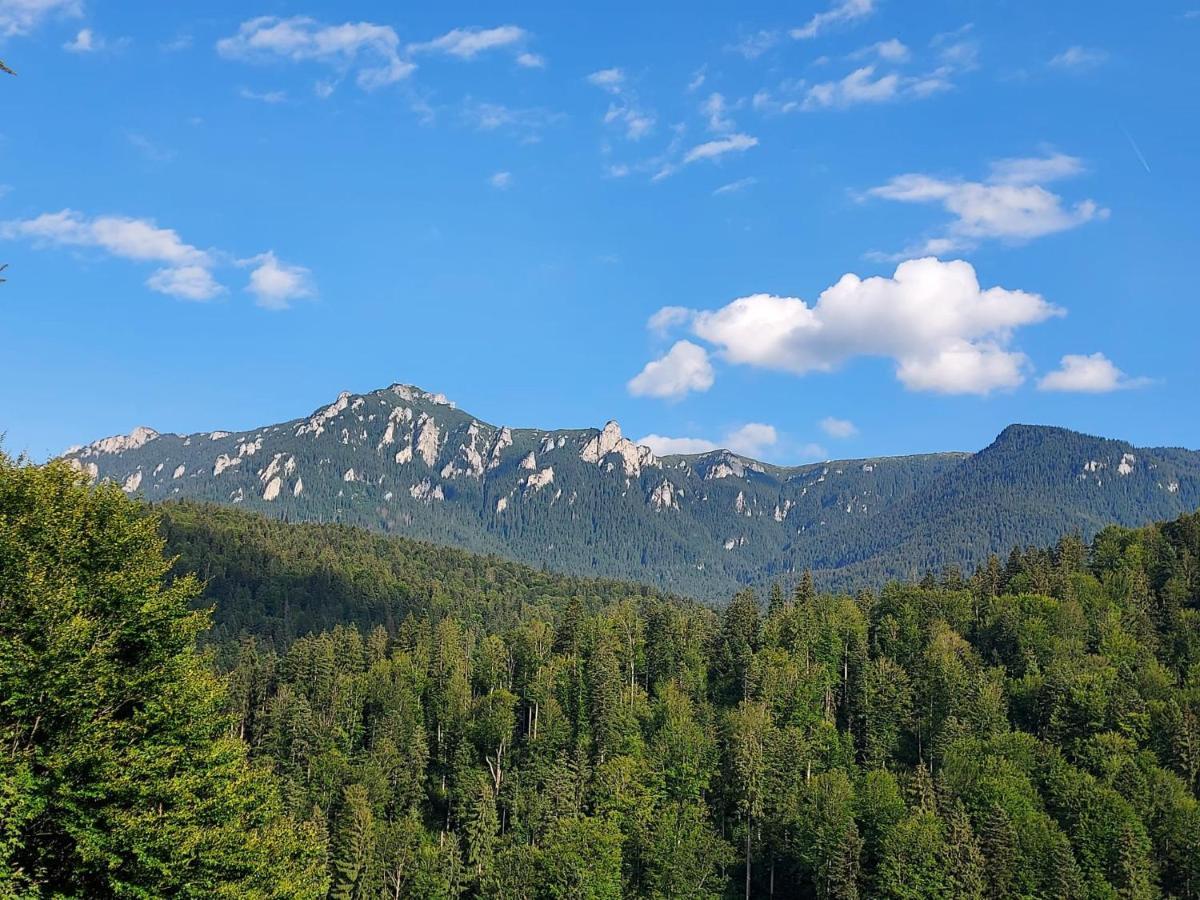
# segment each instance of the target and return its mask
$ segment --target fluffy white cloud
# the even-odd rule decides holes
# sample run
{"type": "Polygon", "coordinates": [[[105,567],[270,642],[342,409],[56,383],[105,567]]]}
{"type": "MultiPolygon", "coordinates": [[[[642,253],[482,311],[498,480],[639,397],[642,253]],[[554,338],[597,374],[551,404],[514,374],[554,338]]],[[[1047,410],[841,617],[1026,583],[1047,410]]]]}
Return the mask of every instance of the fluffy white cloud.
{"type": "Polygon", "coordinates": [[[27,34],[48,18],[52,16],[72,17],[82,15],[82,3],[78,0],[0,0],[0,34],[11,36],[27,34]]]}
{"type": "Polygon", "coordinates": [[[326,25],[306,16],[289,17],[262,16],[242,22],[236,34],[217,41],[217,52],[226,58],[251,61],[282,59],[293,61],[312,61],[331,66],[340,71],[355,71],[357,84],[366,91],[408,78],[416,65],[400,56],[400,40],[392,27],[365,22],[326,25]]]}
{"type": "Polygon", "coordinates": [[[427,42],[410,44],[408,48],[411,53],[437,52],[469,60],[481,53],[489,50],[523,44],[528,39],[528,32],[516,25],[506,25],[487,29],[475,28],[456,28],[437,38],[427,42]]]}
{"type": "MultiPolygon", "coordinates": [[[[780,442],[776,427],[768,424],[751,422],[743,425],[726,433],[720,442],[698,437],[673,437],[651,434],[642,437],[636,443],[650,447],[657,455],[694,454],[704,453],[724,448],[746,456],[756,458],[769,451],[780,442]]],[[[805,456],[811,455],[807,451],[812,445],[805,449],[805,456]]]]}
{"type": "Polygon", "coordinates": [[[693,316],[693,311],[687,307],[677,306],[667,306],[661,308],[650,317],[646,326],[652,331],[660,335],[664,335],[673,328],[688,321],[693,316]]]}
{"type": "Polygon", "coordinates": [[[874,0],[844,0],[827,11],[815,14],[804,26],[795,28],[789,32],[793,39],[808,39],[813,38],[830,26],[853,22],[870,16],[875,11],[874,0]]]}
{"type": "Polygon", "coordinates": [[[640,373],[630,380],[627,385],[629,392],[636,396],[650,396],[664,398],[679,398],[691,391],[707,391],[714,381],[713,369],[706,350],[690,341],[682,340],[675,343],[662,358],[647,363],[640,373]]]}
{"type": "Polygon", "coordinates": [[[858,433],[858,428],[852,421],[845,419],[830,416],[823,419],[818,423],[820,428],[831,437],[841,439],[848,438],[854,436],[858,433]]]}
{"type": "Polygon", "coordinates": [[[200,265],[186,265],[159,269],[148,278],[146,283],[152,290],[182,299],[201,301],[212,299],[226,292],[225,288],[216,281],[210,270],[200,265]]]}
{"type": "Polygon", "coordinates": [[[697,454],[704,453],[719,449],[719,444],[703,438],[685,437],[674,437],[664,436],[652,433],[640,438],[636,443],[640,445],[648,446],[657,455],[662,456],[682,454],[697,454]]]}
{"type": "Polygon", "coordinates": [[[822,293],[813,306],[798,298],[760,294],[740,298],[717,310],[695,311],[690,318],[692,334],[716,346],[728,362],[801,374],[833,370],[853,358],[864,356],[891,358],[895,363],[897,378],[911,390],[983,394],[1022,383],[1028,363],[1023,353],[1007,349],[1015,329],[1043,321],[1062,312],[1037,294],[997,287],[981,289],[974,268],[965,261],[942,262],[932,257],[901,262],[892,278],[846,275],[822,293]]]}
{"type": "Polygon", "coordinates": [[[1103,64],[1108,58],[1108,54],[1104,50],[1086,48],[1075,44],[1053,57],[1049,61],[1049,65],[1056,68],[1076,71],[1094,68],[1103,64]]]}
{"type": "Polygon", "coordinates": [[[909,203],[936,203],[955,216],[945,234],[931,239],[920,250],[939,254],[972,247],[981,240],[993,238],[1019,242],[1071,229],[1098,218],[1107,218],[1108,211],[1089,198],[1067,206],[1062,197],[1034,182],[1058,179],[1083,172],[1082,163],[1076,158],[1060,154],[1045,157],[1001,160],[994,164],[987,182],[951,180],[915,173],[901,175],[867,192],[869,196],[909,203]]]}
{"type": "Polygon", "coordinates": [[[525,68],[544,68],[546,64],[544,58],[538,54],[526,51],[519,53],[516,57],[517,64],[525,68]]]}
{"type": "Polygon", "coordinates": [[[742,152],[758,145],[758,139],[749,135],[738,133],[722,138],[700,144],[690,149],[684,156],[682,161],[684,165],[701,160],[714,160],[732,152],[742,152]]]}
{"type": "Polygon", "coordinates": [[[490,176],[488,180],[491,186],[499,190],[506,190],[512,185],[512,176],[511,172],[505,171],[499,171],[490,176]]]}
{"type": "Polygon", "coordinates": [[[894,38],[886,41],[880,41],[861,49],[850,55],[851,59],[858,59],[875,56],[882,60],[895,63],[904,62],[908,60],[911,54],[909,48],[899,40],[894,38]]]}
{"type": "Polygon", "coordinates": [[[312,297],[315,293],[310,270],[301,266],[288,264],[279,260],[271,250],[252,259],[243,261],[242,265],[254,265],[246,289],[255,296],[258,305],[271,310],[286,310],[294,300],[312,297]]]}
{"type": "Polygon", "coordinates": [[[160,228],[151,220],[117,216],[101,216],[90,219],[73,210],[65,209],[56,213],[46,213],[31,219],[6,222],[0,228],[0,234],[7,238],[27,238],[41,243],[64,246],[96,247],[118,257],[139,261],[152,261],[177,265],[210,265],[209,253],[184,242],[173,229],[160,228]]]}
{"type": "MultiPolygon", "coordinates": [[[[153,220],[111,215],[89,218],[73,210],[67,209],[56,213],[46,213],[34,218],[0,223],[0,239],[28,239],[40,246],[78,247],[99,250],[117,258],[138,262],[158,263],[160,267],[147,278],[146,284],[151,290],[182,299],[197,301],[208,300],[225,293],[227,289],[212,275],[215,268],[230,261],[228,254],[198,248],[184,241],[174,229],[160,227],[153,220]]],[[[240,263],[257,266],[251,275],[250,290],[258,296],[260,305],[283,309],[290,298],[309,295],[311,284],[307,268],[283,265],[269,252],[240,263]]]]}
{"type": "Polygon", "coordinates": [[[748,423],[726,435],[725,442],[728,448],[738,453],[753,457],[757,457],[778,443],[778,435],[776,429],[771,425],[760,423],[748,423]]]}
{"type": "Polygon", "coordinates": [[[1038,388],[1044,391],[1090,393],[1106,393],[1118,390],[1142,386],[1148,383],[1148,379],[1129,377],[1112,363],[1103,353],[1098,352],[1089,355],[1069,354],[1062,357],[1059,369],[1048,373],[1038,381],[1038,388]]]}

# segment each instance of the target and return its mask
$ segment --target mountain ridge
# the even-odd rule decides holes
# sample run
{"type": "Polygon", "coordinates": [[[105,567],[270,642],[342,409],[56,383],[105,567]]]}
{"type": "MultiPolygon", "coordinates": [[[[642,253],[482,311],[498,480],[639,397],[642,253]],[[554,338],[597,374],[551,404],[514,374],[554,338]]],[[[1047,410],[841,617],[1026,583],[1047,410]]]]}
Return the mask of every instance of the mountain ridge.
{"type": "Polygon", "coordinates": [[[145,426],[68,450],[63,458],[93,478],[110,479],[151,501],[181,498],[242,505],[291,520],[338,521],[499,555],[571,574],[634,579],[707,599],[724,596],[740,585],[793,576],[812,567],[827,586],[851,588],[951,564],[970,566],[1013,545],[1044,542],[1071,530],[1088,536],[1111,521],[1131,525],[1174,516],[1200,506],[1200,453],[1180,448],[1143,448],[1054,426],[1012,424],[980,451],[865,457],[787,466],[766,463],[726,449],[661,456],[625,437],[615,420],[600,428],[539,429],[499,426],[477,419],[440,394],[399,383],[364,394],[345,393],[305,417],[240,431],[164,434],[145,426]]]}

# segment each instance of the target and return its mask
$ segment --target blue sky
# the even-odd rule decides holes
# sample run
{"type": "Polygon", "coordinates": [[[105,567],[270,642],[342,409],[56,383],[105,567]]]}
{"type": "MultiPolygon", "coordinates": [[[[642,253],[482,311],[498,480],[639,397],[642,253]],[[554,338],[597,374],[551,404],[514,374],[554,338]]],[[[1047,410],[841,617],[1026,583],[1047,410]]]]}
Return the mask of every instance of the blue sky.
{"type": "Polygon", "coordinates": [[[20,74],[0,80],[0,258],[10,264],[0,295],[0,426],[7,451],[41,456],[143,423],[163,431],[234,430],[305,414],[343,390],[364,391],[402,381],[443,392],[483,419],[516,426],[585,427],[616,417],[630,436],[680,450],[725,443],[774,461],[983,447],[1009,422],[1052,423],[1150,445],[1199,446],[1200,315],[1191,270],[1200,254],[1196,221],[1200,10],[1182,4],[828,1],[737,10],[725,5],[614,3],[584,14],[567,4],[431,4],[405,9],[383,2],[140,3],[93,0],[0,0],[0,57],[20,74]]]}

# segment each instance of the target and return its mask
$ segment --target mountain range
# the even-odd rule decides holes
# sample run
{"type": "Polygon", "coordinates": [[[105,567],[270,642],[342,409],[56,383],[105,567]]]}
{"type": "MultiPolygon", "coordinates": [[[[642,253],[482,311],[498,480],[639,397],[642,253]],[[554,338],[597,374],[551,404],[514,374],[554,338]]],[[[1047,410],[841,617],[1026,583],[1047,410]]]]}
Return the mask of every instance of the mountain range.
{"type": "Polygon", "coordinates": [[[839,460],[793,467],[772,466],[726,450],[662,457],[624,437],[616,421],[597,429],[518,429],[484,423],[435,392],[398,384],[365,394],[341,393],[335,401],[303,418],[236,432],[161,434],[147,427],[67,450],[63,458],[95,479],[110,479],[151,502],[185,499],[240,505],[293,521],[341,522],[499,555],[562,572],[638,580],[708,600],[725,597],[742,585],[789,579],[809,567],[825,588],[852,588],[956,565],[968,569],[1015,546],[1049,543],[1071,530],[1087,538],[1110,522],[1132,525],[1176,516],[1200,507],[1200,451],[1141,447],[1052,427],[1012,424],[982,451],[839,460]]]}

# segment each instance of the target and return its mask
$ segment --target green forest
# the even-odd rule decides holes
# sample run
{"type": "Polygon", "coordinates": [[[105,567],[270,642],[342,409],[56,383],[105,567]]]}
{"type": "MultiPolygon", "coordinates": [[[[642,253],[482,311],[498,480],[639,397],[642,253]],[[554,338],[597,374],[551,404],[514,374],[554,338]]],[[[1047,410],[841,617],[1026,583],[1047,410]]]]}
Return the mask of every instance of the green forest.
{"type": "Polygon", "coordinates": [[[38,466],[0,456],[0,897],[589,898],[1200,898],[1200,513],[1138,529],[1107,527],[1088,546],[1075,535],[989,560],[972,574],[950,569],[852,596],[826,593],[807,576],[789,591],[741,592],[717,609],[636,585],[558,576],[500,560],[330,525],[298,525],[193,503],[147,507],[58,463],[38,466]]]}

